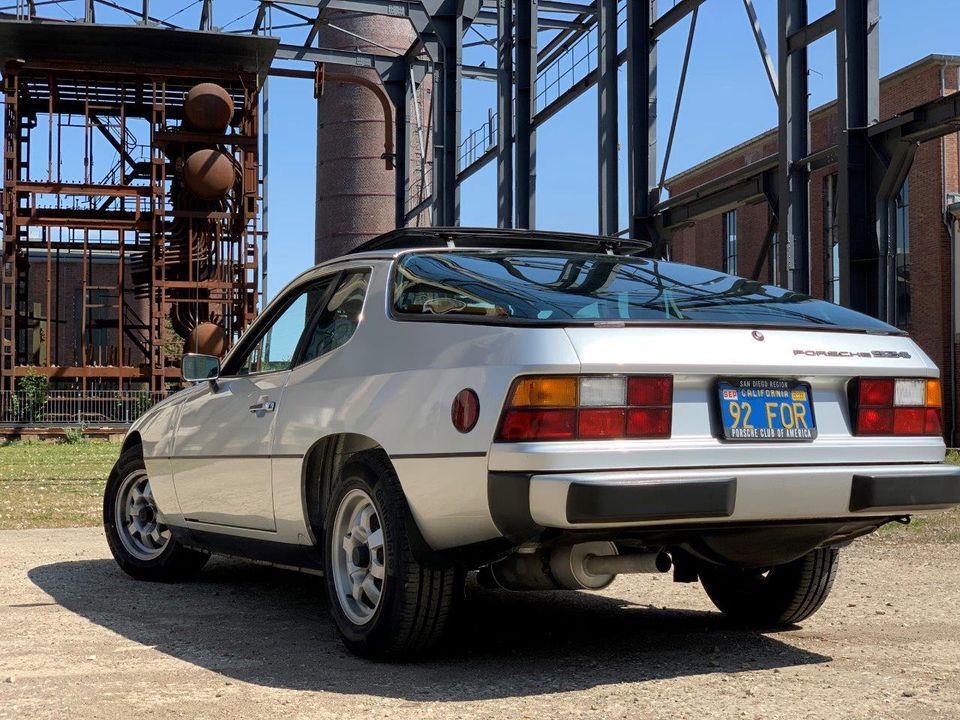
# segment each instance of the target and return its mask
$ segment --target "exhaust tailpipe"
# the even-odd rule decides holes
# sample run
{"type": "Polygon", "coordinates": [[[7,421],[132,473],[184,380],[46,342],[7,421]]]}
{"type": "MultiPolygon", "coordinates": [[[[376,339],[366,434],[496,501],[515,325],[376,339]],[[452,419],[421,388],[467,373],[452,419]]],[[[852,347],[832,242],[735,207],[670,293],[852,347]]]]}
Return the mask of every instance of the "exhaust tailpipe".
{"type": "Polygon", "coordinates": [[[672,560],[669,554],[662,552],[655,553],[645,553],[626,555],[587,555],[584,559],[583,564],[586,571],[594,575],[611,574],[648,573],[667,573],[672,567],[672,560]]]}
{"type": "Polygon", "coordinates": [[[620,555],[614,542],[598,541],[578,544],[554,550],[548,554],[543,551],[515,553],[482,569],[478,575],[478,581],[483,587],[523,591],[567,589],[572,590],[598,590],[607,587],[618,574],[649,573],[665,573],[672,568],[672,558],[665,552],[620,555]]]}

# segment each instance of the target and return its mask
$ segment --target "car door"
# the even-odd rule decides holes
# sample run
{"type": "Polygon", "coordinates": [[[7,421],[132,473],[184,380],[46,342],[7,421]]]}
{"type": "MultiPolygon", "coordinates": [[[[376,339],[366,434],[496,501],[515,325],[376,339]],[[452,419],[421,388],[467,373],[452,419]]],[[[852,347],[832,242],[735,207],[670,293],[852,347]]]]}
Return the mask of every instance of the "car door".
{"type": "Polygon", "coordinates": [[[292,288],[274,302],[250,335],[245,336],[225,363],[219,380],[184,402],[176,433],[173,463],[174,484],[184,519],[193,523],[268,531],[276,530],[271,477],[271,451],[277,410],[283,401],[283,392],[309,319],[323,305],[335,275],[330,275],[292,288]]]}

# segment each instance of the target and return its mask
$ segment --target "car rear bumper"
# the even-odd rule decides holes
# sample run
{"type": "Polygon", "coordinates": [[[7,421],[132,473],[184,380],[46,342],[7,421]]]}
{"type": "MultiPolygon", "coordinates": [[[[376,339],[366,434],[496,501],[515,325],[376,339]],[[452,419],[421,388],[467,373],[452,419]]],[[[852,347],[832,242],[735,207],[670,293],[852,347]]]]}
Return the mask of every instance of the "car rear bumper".
{"type": "Polygon", "coordinates": [[[556,473],[489,473],[488,496],[492,519],[503,536],[520,541],[531,538],[545,528],[576,529],[623,527],[656,527],[678,525],[858,518],[872,515],[888,516],[949,507],[960,502],[960,467],[942,464],[881,466],[757,467],[683,470],[556,473]]]}

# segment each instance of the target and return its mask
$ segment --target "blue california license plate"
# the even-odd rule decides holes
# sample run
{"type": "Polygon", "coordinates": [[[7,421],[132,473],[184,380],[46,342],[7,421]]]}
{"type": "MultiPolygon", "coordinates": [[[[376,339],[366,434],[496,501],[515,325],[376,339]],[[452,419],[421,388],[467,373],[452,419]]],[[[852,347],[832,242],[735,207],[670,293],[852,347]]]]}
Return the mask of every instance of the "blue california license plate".
{"type": "Polygon", "coordinates": [[[808,441],[816,438],[816,426],[809,383],[794,380],[761,378],[754,379],[724,379],[719,380],[718,388],[723,431],[725,440],[766,441],[808,441]]]}

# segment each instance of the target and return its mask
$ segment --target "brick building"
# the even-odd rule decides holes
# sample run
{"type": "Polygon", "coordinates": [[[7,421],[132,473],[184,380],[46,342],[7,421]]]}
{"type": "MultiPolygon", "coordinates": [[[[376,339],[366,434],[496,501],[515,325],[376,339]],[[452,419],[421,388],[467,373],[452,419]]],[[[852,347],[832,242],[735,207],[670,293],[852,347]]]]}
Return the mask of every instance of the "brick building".
{"type": "MultiPolygon", "coordinates": [[[[960,273],[955,272],[954,238],[960,238],[960,132],[920,145],[897,206],[897,325],[908,331],[939,366],[945,383],[945,425],[953,430],[953,445],[960,444],[953,413],[958,387],[955,305],[957,298],[954,285],[960,273]]],[[[758,280],[784,285],[777,276],[777,248],[775,239],[759,264],[766,239],[770,209],[764,201],[701,220],[674,233],[670,253],[676,261],[714,268],[749,277],[758,269],[758,280]]],[[[839,259],[836,226],[836,167],[831,165],[811,173],[809,190],[810,294],[827,300],[839,299],[839,259]]],[[[880,105],[881,121],[920,104],[960,91],[960,56],[930,55],[881,79],[880,105]]],[[[778,137],[775,128],[672,177],[666,185],[673,196],[777,153],[778,137]]],[[[836,103],[829,103],[810,112],[810,151],[815,152],[834,144],[837,133],[836,103]]]]}

